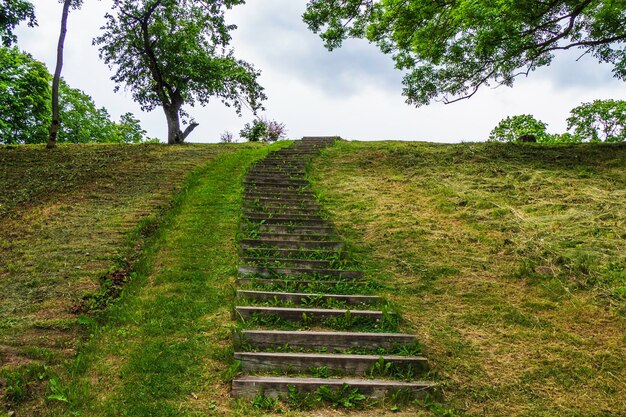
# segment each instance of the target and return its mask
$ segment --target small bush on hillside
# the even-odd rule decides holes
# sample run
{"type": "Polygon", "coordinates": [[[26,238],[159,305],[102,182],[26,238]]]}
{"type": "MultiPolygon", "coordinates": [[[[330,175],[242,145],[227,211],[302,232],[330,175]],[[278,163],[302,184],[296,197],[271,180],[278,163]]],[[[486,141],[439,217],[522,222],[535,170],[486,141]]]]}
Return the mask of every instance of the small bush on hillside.
{"type": "Polygon", "coordinates": [[[220,136],[220,142],[223,143],[233,143],[235,142],[234,137],[232,133],[228,131],[224,131],[220,136]]]}
{"type": "Polygon", "coordinates": [[[590,103],[584,103],[570,111],[570,116],[567,120],[568,126],[568,130],[573,130],[573,137],[580,142],[622,142],[626,140],[626,101],[620,100],[596,100],[590,103]]]}
{"type": "Polygon", "coordinates": [[[270,120],[263,118],[253,120],[252,124],[246,123],[240,132],[240,136],[251,142],[273,142],[286,137],[286,132],[285,125],[274,120],[270,120]]]}
{"type": "Polygon", "coordinates": [[[519,140],[522,138],[534,137],[537,142],[543,142],[547,139],[548,135],[546,132],[547,125],[543,122],[535,119],[532,115],[515,115],[502,120],[499,123],[490,133],[489,140],[493,141],[508,142],[514,142],[519,140]]]}

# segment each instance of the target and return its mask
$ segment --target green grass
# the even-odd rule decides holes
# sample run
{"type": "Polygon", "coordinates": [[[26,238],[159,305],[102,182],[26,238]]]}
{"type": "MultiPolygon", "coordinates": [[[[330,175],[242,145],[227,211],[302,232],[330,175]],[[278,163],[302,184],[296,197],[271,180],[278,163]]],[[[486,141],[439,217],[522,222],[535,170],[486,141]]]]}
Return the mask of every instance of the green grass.
{"type": "Polygon", "coordinates": [[[354,258],[361,263],[366,276],[381,284],[377,292],[397,305],[404,320],[400,329],[414,334],[423,343],[446,406],[426,404],[421,407],[423,415],[443,415],[449,407],[459,416],[618,416],[626,414],[626,338],[624,330],[626,275],[626,145],[528,146],[493,144],[440,145],[423,143],[377,142],[373,143],[341,142],[316,159],[310,178],[354,258]]]}
{"type": "MultiPolygon", "coordinates": [[[[256,145],[207,145],[170,146],[148,145],[132,146],[92,145],[88,146],[63,146],[51,151],[29,146],[0,147],[0,288],[3,295],[0,299],[0,410],[16,410],[19,415],[44,415],[65,399],[82,397],[75,386],[69,385],[64,371],[78,351],[80,363],[86,361],[80,342],[109,318],[99,313],[93,321],[94,310],[104,311],[125,281],[141,281],[139,271],[147,268],[146,255],[155,244],[153,235],[164,220],[170,218],[169,210],[174,201],[179,206],[197,186],[200,177],[214,175],[230,177],[229,187],[209,197],[220,200],[239,195],[241,174],[249,161],[265,154],[268,148],[256,145]],[[230,171],[210,172],[224,160],[231,164],[222,168],[230,171]],[[51,394],[57,399],[45,399],[51,394]]],[[[196,249],[185,256],[201,257],[199,252],[212,243],[202,236],[196,249]]],[[[169,301],[170,294],[162,294],[160,299],[164,313],[176,309],[169,301]]],[[[218,220],[203,213],[194,214],[212,221],[218,220]]],[[[234,234],[225,240],[232,245],[234,234]]],[[[239,208],[240,201],[229,202],[239,208]]]]}

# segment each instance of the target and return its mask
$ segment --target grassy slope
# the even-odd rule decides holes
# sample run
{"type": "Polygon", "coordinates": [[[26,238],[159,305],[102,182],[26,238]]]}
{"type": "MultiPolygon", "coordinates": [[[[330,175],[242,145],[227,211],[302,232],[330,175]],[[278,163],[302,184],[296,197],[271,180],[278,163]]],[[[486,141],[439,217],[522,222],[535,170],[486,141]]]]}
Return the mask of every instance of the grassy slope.
{"type": "Polygon", "coordinates": [[[426,353],[435,368],[432,377],[441,383],[445,401],[458,415],[487,416],[617,416],[626,414],[626,338],[623,327],[626,299],[626,145],[605,146],[545,147],[492,144],[445,145],[385,142],[371,143],[343,143],[324,152],[314,165],[313,180],[337,226],[368,273],[386,287],[381,294],[396,301],[405,319],[404,329],[415,333],[426,344],[426,353]]]}
{"type": "Polygon", "coordinates": [[[257,147],[248,145],[167,147],[158,145],[136,146],[97,145],[93,146],[62,146],[50,152],[39,147],[0,147],[0,293],[4,295],[0,299],[0,411],[17,407],[27,415],[46,407],[42,385],[32,383],[41,377],[46,378],[60,368],[55,366],[66,362],[74,353],[78,337],[84,330],[72,312],[84,295],[100,291],[100,280],[114,271],[124,270],[138,253],[164,209],[170,205],[174,194],[184,183],[183,179],[192,171],[216,158],[220,160],[257,147]]]}

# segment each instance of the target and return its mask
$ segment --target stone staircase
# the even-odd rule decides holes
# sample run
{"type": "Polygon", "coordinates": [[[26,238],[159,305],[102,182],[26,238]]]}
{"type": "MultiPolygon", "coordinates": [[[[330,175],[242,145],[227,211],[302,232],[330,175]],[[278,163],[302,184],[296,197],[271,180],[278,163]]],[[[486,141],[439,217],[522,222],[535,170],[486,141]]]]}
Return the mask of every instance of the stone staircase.
{"type": "Polygon", "coordinates": [[[232,380],[232,396],[251,399],[260,394],[273,397],[284,397],[295,389],[302,393],[311,393],[323,386],[339,389],[358,388],[360,393],[376,399],[402,391],[405,398],[417,398],[427,393],[433,384],[415,381],[428,369],[427,360],[419,355],[419,344],[414,336],[396,332],[398,317],[387,309],[384,300],[372,294],[372,286],[345,253],[343,244],[329,220],[325,218],[305,176],[306,165],[322,148],[331,145],[336,138],[305,137],[288,148],[273,152],[250,169],[245,180],[243,237],[240,241],[241,254],[239,270],[236,312],[245,329],[235,333],[235,359],[240,361],[241,374],[232,380]]]}

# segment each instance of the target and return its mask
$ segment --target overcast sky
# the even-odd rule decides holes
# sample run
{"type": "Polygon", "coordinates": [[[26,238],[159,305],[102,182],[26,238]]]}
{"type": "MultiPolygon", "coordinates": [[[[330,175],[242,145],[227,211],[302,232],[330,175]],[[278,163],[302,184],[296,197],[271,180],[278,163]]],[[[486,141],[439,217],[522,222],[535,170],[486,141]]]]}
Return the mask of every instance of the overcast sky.
{"type": "MultiPolygon", "coordinates": [[[[530,77],[517,80],[513,88],[482,89],[471,99],[448,105],[438,103],[418,108],[407,106],[401,93],[402,73],[394,69],[392,60],[366,41],[352,40],[336,51],[327,52],[318,36],[310,33],[301,19],[306,0],[248,0],[247,4],[227,12],[227,19],[238,26],[232,42],[237,57],[252,63],[262,71],[260,81],[268,94],[265,116],[286,123],[289,138],[316,135],[338,135],[346,139],[365,140],[395,139],[446,142],[485,140],[493,127],[505,116],[529,113],[548,124],[550,132],[564,132],[569,110],[582,102],[598,99],[626,99],[626,83],[613,78],[610,66],[601,65],[588,56],[576,62],[579,53],[573,52],[558,56],[551,66],[532,73],[530,77]]],[[[129,110],[139,118],[151,137],[166,138],[166,121],[160,108],[146,114],[134,103],[130,94],[124,92],[114,93],[110,70],[99,60],[97,48],[90,44],[104,22],[104,15],[111,7],[111,0],[87,0],[81,10],[72,11],[69,18],[63,75],[70,86],[81,89],[93,97],[97,105],[106,107],[115,119],[129,110]]],[[[62,4],[52,0],[34,0],[39,27],[33,28],[19,27],[18,45],[53,70],[62,4]]],[[[251,121],[252,115],[248,113],[240,117],[217,101],[209,106],[186,109],[201,124],[187,140],[193,142],[217,142],[221,133],[228,130],[237,136],[244,123],[251,121]]]]}

